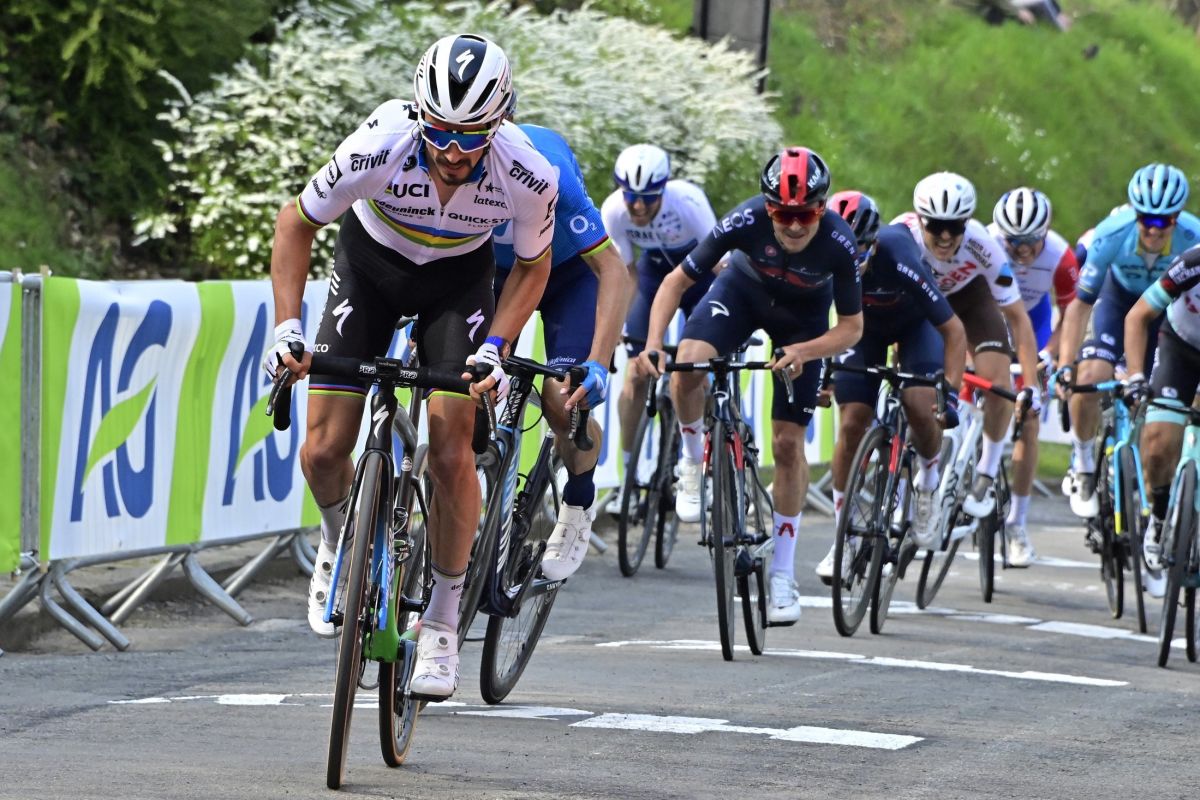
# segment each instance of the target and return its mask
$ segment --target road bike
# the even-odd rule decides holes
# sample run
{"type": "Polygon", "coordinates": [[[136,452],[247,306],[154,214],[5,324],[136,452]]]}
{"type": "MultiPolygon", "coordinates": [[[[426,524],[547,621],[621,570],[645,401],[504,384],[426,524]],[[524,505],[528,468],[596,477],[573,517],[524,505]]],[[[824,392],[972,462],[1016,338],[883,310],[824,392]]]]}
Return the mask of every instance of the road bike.
{"type": "Polygon", "coordinates": [[[877,634],[882,631],[897,581],[902,578],[918,548],[909,536],[912,515],[915,451],[909,439],[909,425],[901,398],[902,386],[928,386],[937,389],[938,416],[944,413],[943,375],[916,375],[888,367],[860,367],[831,361],[827,373],[830,378],[839,371],[880,377],[886,386],[877,403],[875,420],[863,437],[853,459],[846,486],[845,503],[837,523],[832,589],[832,607],[835,626],[841,636],[853,636],[870,607],[870,632],[877,634]]]}
{"type": "MultiPolygon", "coordinates": [[[[573,389],[587,374],[580,366],[564,372],[512,355],[503,362],[511,383],[507,399],[496,415],[495,434],[487,443],[477,443],[476,470],[484,492],[482,522],[473,547],[462,599],[459,635],[462,643],[478,611],[488,615],[480,669],[480,688],[483,699],[490,704],[502,702],[515,686],[529,662],[564,580],[550,580],[540,573],[541,560],[558,517],[561,500],[557,477],[563,468],[555,447],[555,435],[547,429],[533,464],[522,473],[522,434],[539,422],[525,423],[525,409],[536,407],[535,377],[569,381],[573,389]]],[[[594,446],[588,434],[588,410],[577,407],[571,413],[570,437],[578,449],[588,451],[594,446]]]]}
{"type": "MultiPolygon", "coordinates": [[[[729,357],[715,357],[706,361],[667,364],[665,372],[704,371],[712,374],[713,382],[705,410],[706,433],[700,483],[701,523],[701,544],[708,547],[716,584],[718,621],[723,659],[733,660],[735,643],[735,588],[740,599],[748,646],[756,656],[765,650],[768,599],[766,565],[773,552],[773,505],[759,475],[758,450],[751,427],[743,418],[736,378],[741,371],[769,369],[766,362],[748,362],[729,357]]],[[[791,381],[780,375],[790,403],[793,398],[791,381]]]]}
{"type": "MultiPolygon", "coordinates": [[[[645,406],[634,435],[631,457],[623,479],[620,514],[618,520],[618,565],[623,576],[632,577],[638,570],[648,549],[651,536],[655,539],[654,560],[656,568],[662,569],[666,566],[677,538],[679,523],[675,510],[675,487],[677,479],[674,468],[678,458],[681,438],[665,373],[648,388],[645,406]]],[[[662,349],[672,359],[675,354],[675,346],[669,345],[662,349]]],[[[645,345],[642,341],[625,337],[624,342],[645,345]]]]}
{"type": "MultiPolygon", "coordinates": [[[[365,449],[357,461],[335,558],[324,620],[340,626],[332,717],[326,765],[326,783],[333,790],[342,785],[357,690],[378,688],[380,740],[384,759],[389,766],[400,766],[408,755],[421,702],[408,688],[416,657],[416,622],[427,606],[432,580],[428,538],[425,525],[413,526],[413,518],[428,519],[428,500],[422,481],[427,447],[416,440],[424,391],[413,391],[407,412],[396,400],[396,389],[437,389],[466,394],[470,383],[459,372],[412,366],[414,361],[380,357],[370,361],[314,354],[311,372],[367,381],[377,387],[370,400],[370,420],[365,449]],[[365,683],[367,663],[379,662],[377,684],[365,683]],[[393,451],[392,430],[399,442],[393,451]]],[[[280,370],[266,408],[278,430],[290,428],[291,388],[284,385],[290,373],[280,370]]],[[[294,346],[293,356],[303,357],[302,346],[294,346]]]]}
{"type": "Polygon", "coordinates": [[[1195,594],[1200,584],[1200,543],[1197,538],[1197,524],[1200,517],[1200,496],[1197,492],[1197,481],[1200,470],[1200,410],[1150,399],[1143,406],[1152,406],[1186,416],[1187,420],[1180,457],[1171,486],[1169,503],[1161,535],[1162,550],[1166,575],[1166,589],[1162,602],[1158,636],[1158,666],[1165,667],[1169,658],[1182,589],[1185,614],[1185,653],[1189,662],[1197,661],[1198,620],[1195,594]]]}
{"type": "MultiPolygon", "coordinates": [[[[1142,572],[1142,543],[1149,513],[1146,490],[1138,446],[1144,413],[1132,414],[1122,381],[1111,380],[1092,384],[1073,384],[1064,388],[1073,393],[1101,393],[1103,419],[1102,430],[1096,441],[1096,480],[1095,491],[1099,505],[1099,515],[1087,521],[1086,544],[1101,560],[1101,573],[1112,618],[1121,618],[1124,611],[1124,569],[1132,573],[1139,633],[1146,633],[1147,625],[1144,598],[1145,587],[1142,572]]],[[[1064,432],[1070,430],[1069,405],[1063,401],[1060,405],[1061,422],[1064,432]]]]}

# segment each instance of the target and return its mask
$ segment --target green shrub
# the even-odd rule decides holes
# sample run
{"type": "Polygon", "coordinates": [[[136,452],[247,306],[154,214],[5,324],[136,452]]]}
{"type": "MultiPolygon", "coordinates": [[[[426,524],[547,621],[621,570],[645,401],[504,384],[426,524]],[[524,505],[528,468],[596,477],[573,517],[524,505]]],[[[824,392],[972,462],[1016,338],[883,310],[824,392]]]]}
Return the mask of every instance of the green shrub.
{"type": "MultiPolygon", "coordinates": [[[[274,42],[255,51],[255,62],[242,62],[189,105],[175,101],[163,116],[171,125],[173,137],[158,144],[174,175],[167,195],[176,206],[146,212],[136,225],[142,241],[189,236],[196,256],[239,276],[261,274],[268,268],[275,213],[375,106],[389,97],[409,97],[414,64],[429,45],[449,31],[474,31],[494,38],[510,55],[520,96],[519,119],[556,128],[573,144],[597,204],[611,191],[611,169],[617,153],[628,144],[650,140],[672,152],[677,174],[705,185],[719,213],[753,192],[761,162],[779,143],[779,129],[764,98],[754,93],[754,69],[748,57],[624,19],[607,17],[589,9],[540,16],[526,8],[510,13],[502,4],[414,2],[392,7],[364,3],[351,31],[342,20],[314,16],[306,6],[282,29],[274,42]]],[[[313,264],[321,271],[330,263],[334,225],[319,234],[313,264]]]]}

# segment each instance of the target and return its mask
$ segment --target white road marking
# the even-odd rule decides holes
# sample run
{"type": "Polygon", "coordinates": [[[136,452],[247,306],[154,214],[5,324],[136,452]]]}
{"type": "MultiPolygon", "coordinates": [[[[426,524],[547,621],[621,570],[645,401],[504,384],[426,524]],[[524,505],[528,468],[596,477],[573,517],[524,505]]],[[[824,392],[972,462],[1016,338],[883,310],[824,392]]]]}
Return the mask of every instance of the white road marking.
{"type": "MultiPolygon", "coordinates": [[[[1068,674],[1027,671],[1020,672],[982,668],[961,664],[902,659],[879,656],[871,657],[860,654],[836,652],[768,648],[764,655],[825,660],[841,660],[849,663],[902,668],[986,675],[1012,679],[1104,687],[1126,686],[1129,682],[1068,674]]],[[[601,647],[617,647],[638,646],[656,649],[716,651],[720,648],[719,642],[696,640],[628,640],[628,641],[597,643],[601,647]]],[[[735,650],[749,653],[749,648],[744,646],[735,646],[735,650]]]]}
{"type": "MultiPolygon", "coordinates": [[[[1056,557],[1044,556],[1037,556],[1034,563],[1035,566],[1099,570],[1099,562],[1085,562],[1056,557]]],[[[959,555],[968,560],[978,562],[979,554],[975,552],[959,553],[959,555]]],[[[1002,556],[998,553],[993,556],[996,563],[1002,563],[1002,556]]]]}
{"type": "Polygon", "coordinates": [[[609,713],[571,724],[573,728],[602,728],[691,735],[708,732],[718,732],[763,735],[776,740],[894,750],[901,749],[924,740],[919,737],[851,730],[806,726],[781,729],[729,725],[727,720],[636,714],[617,714],[609,713]]]}
{"type": "MultiPolygon", "coordinates": [[[[922,741],[921,737],[845,729],[804,726],[779,729],[728,724],[728,720],[704,718],[615,713],[600,713],[580,709],[544,706],[489,706],[447,701],[428,705],[422,714],[453,715],[557,721],[567,718],[583,716],[588,718],[571,723],[571,727],[652,732],[690,735],[707,732],[736,733],[766,736],[779,741],[850,746],[878,749],[897,750],[922,741]]],[[[220,705],[263,707],[295,706],[307,704],[282,702],[287,698],[327,698],[332,695],[315,693],[281,694],[260,693],[140,698],[133,700],[109,700],[113,705],[144,705],[205,700],[220,705]]],[[[379,706],[372,695],[356,700],[355,710],[375,710],[379,706]]],[[[328,708],[329,704],[322,703],[319,707],[328,708]]]]}

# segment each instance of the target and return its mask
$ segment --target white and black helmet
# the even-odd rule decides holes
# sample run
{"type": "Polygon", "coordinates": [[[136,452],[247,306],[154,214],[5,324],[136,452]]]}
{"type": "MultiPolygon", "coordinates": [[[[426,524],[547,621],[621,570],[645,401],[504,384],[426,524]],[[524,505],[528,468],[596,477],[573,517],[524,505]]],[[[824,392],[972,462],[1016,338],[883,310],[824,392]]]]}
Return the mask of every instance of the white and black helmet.
{"type": "Polygon", "coordinates": [[[963,176],[949,172],[938,172],[923,178],[914,189],[913,202],[915,211],[921,216],[928,219],[951,220],[967,220],[973,216],[976,206],[976,194],[972,183],[963,176]]]}
{"type": "Polygon", "coordinates": [[[431,46],[421,58],[414,75],[414,94],[422,113],[426,116],[457,125],[478,125],[489,127],[502,120],[510,105],[512,90],[511,70],[507,56],[499,46],[484,37],[471,34],[462,34],[444,37],[431,46]]]}
{"type": "Polygon", "coordinates": [[[670,177],[670,157],[662,148],[649,144],[637,144],[624,149],[617,158],[614,170],[614,180],[622,190],[639,193],[656,193],[662,191],[670,177]]]}
{"type": "Polygon", "coordinates": [[[1049,230],[1051,221],[1052,205],[1048,198],[1040,191],[1027,187],[1021,187],[1004,193],[993,209],[993,221],[1004,236],[1012,238],[1044,238],[1049,230]]]}

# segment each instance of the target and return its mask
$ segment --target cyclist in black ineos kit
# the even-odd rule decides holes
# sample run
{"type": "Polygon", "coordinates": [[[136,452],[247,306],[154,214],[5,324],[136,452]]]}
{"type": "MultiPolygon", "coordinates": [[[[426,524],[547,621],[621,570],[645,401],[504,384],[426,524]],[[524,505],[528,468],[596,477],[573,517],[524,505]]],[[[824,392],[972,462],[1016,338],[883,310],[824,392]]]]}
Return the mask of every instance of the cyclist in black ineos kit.
{"type": "MultiPolygon", "coordinates": [[[[770,567],[769,621],[792,624],[800,617],[799,595],[793,575],[796,537],[808,482],[808,467],[803,446],[818,392],[821,359],[843,352],[860,338],[863,326],[855,234],[839,215],[825,213],[831,178],[822,157],[804,147],[792,147],[772,157],[761,174],[761,193],[726,214],[683,262],[664,279],[652,306],[646,349],[641,355],[641,369],[661,375],[662,356],[655,365],[649,355],[662,349],[664,333],[686,289],[710,272],[726,252],[738,251],[688,318],[677,352],[680,362],[700,361],[736,350],[757,328],[765,330],[782,353],[772,360],[772,368],[794,379],[794,402],[790,405],[783,390],[775,390],[772,406],[772,446],[776,471],[773,491],[775,548],[770,567]],[[830,304],[836,308],[837,324],[829,328],[830,304]]],[[[701,512],[697,484],[703,445],[704,373],[672,372],[671,387],[683,437],[677,513],[682,521],[697,521],[701,512]]]]}

